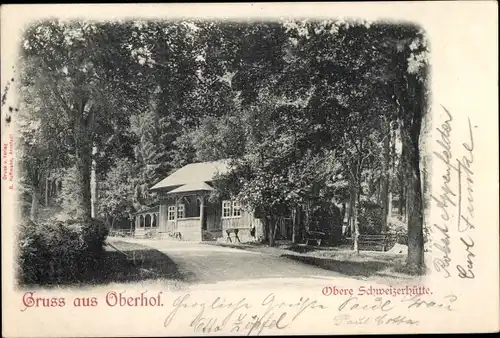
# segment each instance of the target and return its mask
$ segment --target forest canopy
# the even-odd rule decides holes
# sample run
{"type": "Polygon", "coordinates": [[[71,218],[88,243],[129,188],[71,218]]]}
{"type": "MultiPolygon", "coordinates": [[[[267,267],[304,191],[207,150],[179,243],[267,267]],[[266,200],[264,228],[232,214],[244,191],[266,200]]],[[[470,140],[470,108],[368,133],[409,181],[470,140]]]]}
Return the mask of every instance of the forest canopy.
{"type": "Polygon", "coordinates": [[[246,207],[261,210],[272,240],[273,225],[284,215],[313,212],[327,204],[345,206],[351,235],[356,238],[370,224],[367,205],[379,205],[380,226],[384,231],[388,226],[388,216],[396,196],[408,233],[408,264],[418,269],[423,265],[423,210],[422,157],[420,153],[420,134],[427,109],[428,83],[428,46],[424,30],[415,25],[337,20],[256,22],[216,22],[188,20],[175,22],[147,21],[101,22],[73,21],[42,21],[26,28],[21,46],[22,54],[19,63],[21,102],[18,121],[23,148],[21,160],[26,215],[34,220],[40,217],[40,207],[58,206],[66,216],[86,219],[99,218],[109,223],[130,218],[132,214],[155,203],[157,197],[147,189],[187,163],[230,159],[234,170],[218,179],[216,194],[226,194],[239,198],[246,207]]]}

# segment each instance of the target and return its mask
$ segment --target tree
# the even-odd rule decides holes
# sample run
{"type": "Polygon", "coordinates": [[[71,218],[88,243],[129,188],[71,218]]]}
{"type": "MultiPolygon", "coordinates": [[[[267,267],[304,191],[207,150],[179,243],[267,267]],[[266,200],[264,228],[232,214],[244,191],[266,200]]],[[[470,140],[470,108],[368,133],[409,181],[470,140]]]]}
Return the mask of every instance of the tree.
{"type": "Polygon", "coordinates": [[[29,76],[30,64],[26,64],[21,75],[20,88],[22,99],[17,120],[17,125],[20,137],[20,163],[23,176],[22,185],[31,193],[31,204],[30,217],[33,222],[37,220],[42,191],[47,189],[46,183],[54,170],[65,167],[71,161],[66,152],[71,148],[68,144],[68,135],[64,128],[64,119],[51,120],[51,104],[54,100],[53,96],[47,96],[43,101],[39,95],[40,88],[31,86],[33,79],[29,76]]]}
{"type": "Polygon", "coordinates": [[[102,188],[100,192],[100,197],[101,211],[107,223],[111,217],[111,229],[117,219],[127,219],[131,220],[133,213],[137,210],[140,205],[135,197],[135,193],[134,188],[138,179],[137,171],[137,167],[130,159],[119,159],[106,176],[102,183],[102,188]]]}
{"type": "Polygon", "coordinates": [[[143,102],[137,94],[142,82],[135,75],[142,68],[134,63],[128,52],[130,25],[114,23],[100,24],[74,21],[70,23],[58,21],[47,21],[31,25],[25,32],[23,43],[23,62],[33,65],[30,70],[30,74],[41,98],[52,97],[55,101],[52,107],[53,119],[63,118],[66,122],[65,127],[71,132],[74,157],[78,178],[77,192],[81,197],[78,216],[87,219],[91,217],[91,197],[90,184],[92,161],[92,149],[99,142],[98,137],[103,137],[107,134],[98,132],[100,130],[109,130],[109,125],[120,125],[120,115],[143,102]]]}
{"type": "MultiPolygon", "coordinates": [[[[245,102],[255,102],[261,91],[267,91],[271,97],[284,106],[292,102],[301,106],[303,121],[312,128],[297,146],[306,148],[316,154],[324,150],[325,146],[338,151],[354,161],[351,169],[352,205],[359,204],[361,179],[364,161],[373,156],[372,149],[377,143],[382,145],[386,139],[372,136],[396,122],[401,126],[402,149],[408,149],[408,159],[403,158],[412,172],[411,196],[421,200],[419,174],[418,137],[425,100],[424,86],[425,78],[425,47],[422,41],[422,33],[416,27],[403,25],[394,27],[384,24],[371,25],[367,23],[333,21],[311,22],[286,22],[280,29],[266,29],[261,26],[257,29],[265,41],[271,40],[279,42],[273,46],[272,62],[268,54],[263,53],[259,59],[245,58],[245,45],[238,54],[231,50],[228,63],[240,67],[233,80],[236,87],[240,86],[245,102]],[[251,82],[251,88],[242,84],[250,77],[258,81],[251,82]],[[268,69],[280,69],[280,73],[267,74],[268,69]],[[253,69],[252,74],[247,78],[244,69],[253,69]],[[362,142],[373,144],[367,148],[360,146],[362,142]],[[268,62],[270,67],[261,67],[268,62]],[[380,104],[387,107],[380,110],[380,104]]],[[[417,252],[420,245],[418,230],[422,228],[421,203],[417,201],[409,218],[409,231],[414,237],[414,245],[410,244],[410,251],[417,252]]],[[[413,265],[414,255],[409,254],[409,265],[413,265]]],[[[385,187],[383,195],[387,195],[389,188],[385,187]]],[[[382,164],[388,164],[386,155],[382,164]]],[[[260,46],[253,46],[258,52],[260,46]]],[[[387,150],[387,143],[381,149],[387,150]]]]}
{"type": "Polygon", "coordinates": [[[425,270],[424,253],[423,193],[421,175],[420,134],[424,117],[428,108],[426,104],[428,95],[427,84],[427,45],[424,32],[415,27],[409,27],[405,37],[398,41],[397,47],[402,52],[395,54],[398,62],[397,72],[401,87],[394,87],[394,97],[400,108],[402,143],[408,152],[403,160],[407,162],[408,174],[408,196],[410,200],[408,214],[408,266],[410,270],[422,274],[425,270]],[[408,90],[400,90],[405,87],[408,90]]]}
{"type": "Polygon", "coordinates": [[[381,205],[383,230],[387,228],[391,192],[397,188],[390,173],[396,165],[401,167],[399,183],[407,196],[410,245],[409,265],[419,267],[422,219],[418,143],[420,125],[425,109],[425,91],[426,47],[423,34],[416,27],[333,20],[244,23],[187,21],[162,23],[137,21],[117,24],[44,22],[30,27],[25,36],[23,63],[30,66],[30,85],[37,100],[46,100],[46,119],[57,117],[66,136],[65,148],[74,155],[63,166],[76,164],[83,215],[88,218],[90,204],[89,181],[91,161],[95,161],[97,178],[103,180],[117,177],[130,165],[136,176],[133,199],[119,200],[117,189],[104,183],[103,202],[109,213],[111,204],[119,210],[143,208],[154,201],[154,196],[147,193],[148,187],[174,170],[189,162],[233,158],[234,171],[222,180],[226,185],[224,189],[264,215],[267,237],[273,243],[277,221],[294,214],[294,241],[311,220],[315,208],[323,207],[325,201],[331,204],[348,204],[355,250],[365,201],[381,205]],[[400,142],[402,153],[396,154],[394,145],[400,142]]]}

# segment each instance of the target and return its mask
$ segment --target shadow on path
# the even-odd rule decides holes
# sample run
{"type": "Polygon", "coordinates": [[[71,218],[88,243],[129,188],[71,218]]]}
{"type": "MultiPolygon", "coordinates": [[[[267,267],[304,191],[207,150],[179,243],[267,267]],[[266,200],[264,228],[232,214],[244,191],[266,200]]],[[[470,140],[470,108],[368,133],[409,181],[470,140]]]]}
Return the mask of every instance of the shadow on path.
{"type": "Polygon", "coordinates": [[[119,241],[113,242],[113,244],[120,252],[106,245],[101,255],[95,260],[91,266],[86,265],[79,271],[67,271],[67,274],[57,279],[44,281],[35,285],[18,285],[19,288],[23,289],[41,286],[45,288],[62,287],[80,287],[105,285],[113,283],[130,283],[146,281],[164,282],[166,286],[176,288],[181,288],[183,283],[193,283],[197,281],[197,277],[192,273],[184,272],[180,271],[176,263],[169,257],[163,253],[157,250],[144,245],[119,241]]]}
{"type": "Polygon", "coordinates": [[[329,258],[321,258],[317,257],[301,256],[290,254],[283,254],[282,257],[308,264],[316,266],[320,268],[337,272],[350,276],[358,276],[369,277],[377,274],[381,271],[393,265],[389,262],[375,261],[358,262],[348,261],[342,261],[329,258]]]}
{"type": "Polygon", "coordinates": [[[141,244],[116,241],[112,244],[121,251],[111,250],[107,250],[98,264],[89,277],[95,283],[103,284],[115,282],[135,282],[137,281],[165,279],[188,283],[196,282],[196,276],[192,273],[181,272],[175,262],[165,254],[157,250],[141,244]],[[124,257],[123,253],[128,255],[124,257]]]}

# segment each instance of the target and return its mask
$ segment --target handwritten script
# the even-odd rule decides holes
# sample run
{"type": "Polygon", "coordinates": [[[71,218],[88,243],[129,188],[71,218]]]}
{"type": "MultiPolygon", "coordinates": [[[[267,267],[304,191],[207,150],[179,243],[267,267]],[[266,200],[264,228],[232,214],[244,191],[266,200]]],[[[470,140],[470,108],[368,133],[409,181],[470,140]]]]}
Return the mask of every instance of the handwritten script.
{"type": "Polygon", "coordinates": [[[342,302],[337,309],[337,314],[333,319],[334,326],[351,325],[394,325],[398,326],[402,325],[413,326],[420,325],[420,321],[416,316],[418,312],[435,311],[439,313],[454,311],[454,303],[457,301],[458,297],[454,295],[448,295],[443,297],[433,298],[427,296],[416,295],[399,298],[382,297],[366,298],[351,296],[342,302]]]}
{"type": "Polygon", "coordinates": [[[296,325],[302,326],[313,318],[320,320],[323,324],[336,326],[367,325],[387,326],[398,325],[420,325],[424,313],[433,312],[437,314],[444,314],[455,310],[457,296],[451,294],[444,296],[423,295],[387,296],[343,296],[336,298],[328,298],[326,305],[308,297],[287,297],[280,300],[273,292],[260,300],[255,298],[251,301],[244,297],[229,300],[218,296],[209,302],[197,301],[195,296],[185,294],[176,298],[173,302],[164,320],[164,327],[186,325],[195,333],[212,334],[219,332],[248,335],[255,335],[266,334],[272,331],[292,328],[299,318],[303,317],[302,321],[296,325]]]}
{"type": "Polygon", "coordinates": [[[437,249],[438,257],[433,258],[433,266],[436,271],[442,273],[445,278],[456,276],[463,278],[471,279],[475,278],[474,269],[474,261],[475,257],[474,250],[474,242],[472,233],[475,229],[474,218],[474,141],[473,130],[470,118],[468,118],[468,136],[460,142],[459,149],[455,149],[452,141],[454,117],[452,113],[443,106],[446,118],[436,129],[439,135],[436,141],[438,149],[432,153],[444,166],[444,171],[439,189],[432,194],[432,199],[440,213],[440,221],[432,225],[431,232],[437,234],[438,240],[433,243],[433,249],[437,249]],[[458,244],[463,248],[463,253],[459,253],[454,257],[459,257],[459,264],[452,264],[452,233],[459,232],[458,244]],[[455,272],[453,272],[453,265],[455,265],[455,272]]]}
{"type": "Polygon", "coordinates": [[[192,316],[189,320],[189,325],[194,332],[209,333],[215,333],[223,330],[238,333],[258,335],[267,329],[273,330],[274,329],[281,330],[290,327],[294,321],[295,321],[306,312],[322,310],[326,309],[326,306],[321,304],[317,301],[306,297],[299,297],[293,301],[289,300],[285,301],[277,299],[275,295],[272,293],[268,295],[259,303],[249,302],[246,298],[242,298],[236,301],[229,301],[223,298],[219,297],[210,302],[197,302],[188,294],[179,297],[172,303],[173,309],[164,320],[164,326],[168,327],[177,317],[192,316]]]}

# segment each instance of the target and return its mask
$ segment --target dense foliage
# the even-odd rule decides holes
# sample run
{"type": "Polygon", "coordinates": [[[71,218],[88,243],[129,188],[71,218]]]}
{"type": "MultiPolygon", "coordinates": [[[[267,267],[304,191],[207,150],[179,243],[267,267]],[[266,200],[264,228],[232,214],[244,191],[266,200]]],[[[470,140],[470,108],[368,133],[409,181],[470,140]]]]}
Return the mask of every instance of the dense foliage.
{"type": "Polygon", "coordinates": [[[21,224],[18,241],[19,259],[18,273],[20,282],[24,284],[56,284],[79,281],[81,275],[90,270],[100,256],[107,233],[107,228],[99,221],[84,223],[73,220],[63,222],[59,221],[48,221],[36,223],[28,220],[21,224]]]}
{"type": "Polygon", "coordinates": [[[317,222],[317,209],[325,205],[342,211],[348,221],[348,232],[354,239],[355,250],[360,231],[387,231],[393,196],[397,196],[409,230],[409,264],[417,268],[422,267],[423,223],[419,154],[419,137],[426,110],[426,88],[427,46],[424,32],[415,26],[327,20],[323,21],[292,21],[243,23],[195,21],[167,22],[41,22],[27,28],[23,45],[22,78],[24,102],[23,137],[28,146],[24,159],[27,189],[32,191],[31,219],[35,219],[41,193],[46,192],[45,204],[50,206],[50,195],[43,183],[53,179],[50,173],[63,169],[63,191],[57,191],[65,212],[78,218],[127,219],[134,212],[155,203],[155,197],[147,188],[174,170],[190,162],[230,159],[233,169],[229,174],[219,178],[213,198],[229,195],[239,198],[245,206],[258,212],[264,220],[267,239],[272,246],[276,225],[285,217],[293,217],[295,241],[299,240],[299,234],[317,222]],[[377,204],[376,214],[361,207],[363,203],[377,204]],[[89,182],[92,175],[96,177],[96,193],[89,182]],[[378,230],[367,230],[367,223],[375,225],[378,230]]]}

